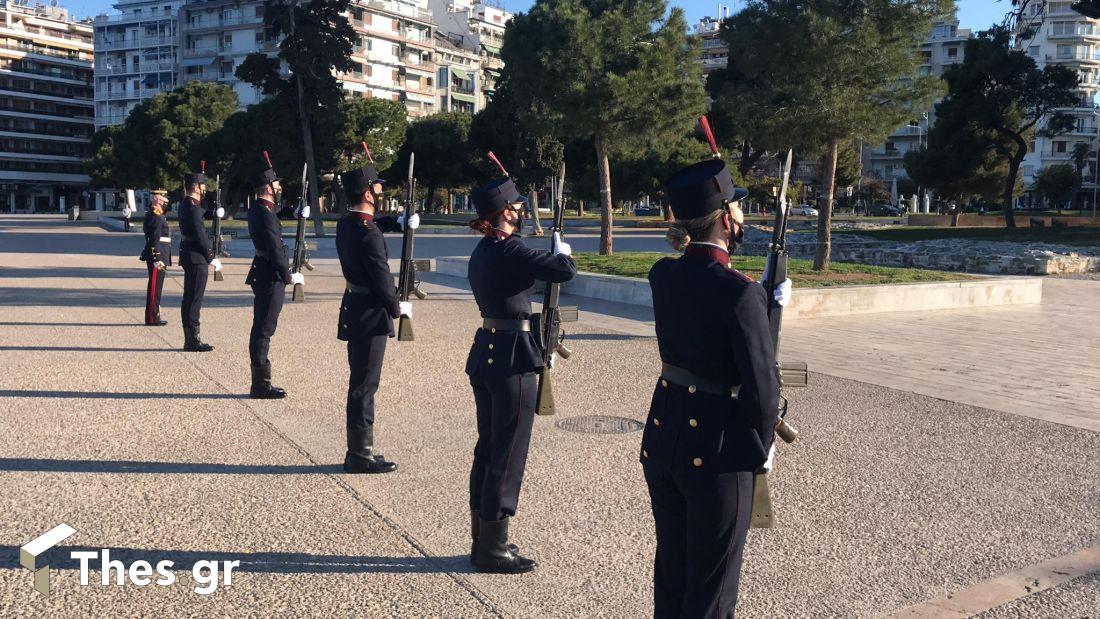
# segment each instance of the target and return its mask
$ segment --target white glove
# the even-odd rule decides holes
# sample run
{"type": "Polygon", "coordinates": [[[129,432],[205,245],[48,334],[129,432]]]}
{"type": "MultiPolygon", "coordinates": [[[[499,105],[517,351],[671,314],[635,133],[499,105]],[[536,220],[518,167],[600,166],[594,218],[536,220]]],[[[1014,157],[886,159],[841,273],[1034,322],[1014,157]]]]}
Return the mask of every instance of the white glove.
{"type": "Polygon", "coordinates": [[[549,368],[552,370],[556,364],[557,360],[559,356],[557,352],[552,352],[549,363],[549,368]]]}
{"type": "MultiPolygon", "coordinates": [[[[409,229],[416,230],[419,226],[420,222],[420,218],[418,213],[414,213],[410,219],[409,218],[408,227],[409,229]]],[[[398,216],[397,221],[403,230],[406,228],[405,223],[405,217],[403,214],[398,216]]]]}
{"type": "Polygon", "coordinates": [[[770,448],[768,456],[765,462],[761,467],[766,474],[771,471],[774,465],[774,459],[775,447],[774,441],[770,448]]]}
{"type": "Polygon", "coordinates": [[[225,215],[225,211],[223,207],[217,207],[215,214],[218,219],[224,219],[225,215]]]}
{"type": "Polygon", "coordinates": [[[211,261],[210,266],[217,272],[219,272],[223,269],[222,264],[219,258],[216,258],[211,261]]]}
{"type": "Polygon", "coordinates": [[[560,232],[554,232],[552,238],[552,248],[551,250],[554,255],[562,255],[571,256],[571,247],[568,243],[564,242],[561,238],[560,232]]]}
{"type": "Polygon", "coordinates": [[[399,304],[399,314],[408,318],[412,318],[412,306],[411,302],[407,301],[400,301],[399,304]]]}
{"type": "Polygon", "coordinates": [[[297,217],[310,218],[310,206],[307,204],[296,210],[295,215],[297,217]]]}
{"type": "Polygon", "coordinates": [[[781,283],[775,288],[774,295],[774,299],[781,307],[785,307],[789,304],[792,294],[792,281],[788,278],[781,283]]]}
{"type": "Polygon", "coordinates": [[[132,215],[132,211],[128,206],[123,208],[122,213],[125,218],[130,218],[132,215]]]}
{"type": "Polygon", "coordinates": [[[297,273],[292,273],[291,276],[290,284],[296,285],[303,284],[304,286],[304,275],[299,272],[297,273]]]}

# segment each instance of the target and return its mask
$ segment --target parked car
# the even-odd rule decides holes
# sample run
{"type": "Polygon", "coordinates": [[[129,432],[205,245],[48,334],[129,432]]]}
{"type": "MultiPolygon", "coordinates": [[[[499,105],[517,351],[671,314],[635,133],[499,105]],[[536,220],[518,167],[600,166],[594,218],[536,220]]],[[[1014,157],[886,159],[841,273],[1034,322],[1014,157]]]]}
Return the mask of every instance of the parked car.
{"type": "Polygon", "coordinates": [[[796,206],[791,209],[791,215],[812,216],[818,216],[818,210],[807,204],[801,204],[796,206]]]}
{"type": "Polygon", "coordinates": [[[634,211],[634,216],[658,216],[662,215],[661,208],[656,206],[645,207],[640,205],[635,208],[634,211]]]}
{"type": "Polygon", "coordinates": [[[869,216],[900,216],[902,213],[901,209],[895,206],[888,204],[879,204],[871,206],[869,216]]]}

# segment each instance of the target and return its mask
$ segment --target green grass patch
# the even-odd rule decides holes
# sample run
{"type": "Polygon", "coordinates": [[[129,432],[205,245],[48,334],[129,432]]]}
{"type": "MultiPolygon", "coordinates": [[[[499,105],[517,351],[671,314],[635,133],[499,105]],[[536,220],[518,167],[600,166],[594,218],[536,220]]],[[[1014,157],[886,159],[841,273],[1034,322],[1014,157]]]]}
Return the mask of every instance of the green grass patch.
{"type": "MultiPolygon", "coordinates": [[[[789,275],[795,288],[806,288],[922,282],[957,281],[975,278],[974,276],[960,273],[910,268],[902,268],[833,262],[829,272],[813,272],[811,260],[791,259],[788,266],[789,275]]],[[[675,254],[652,252],[625,252],[607,256],[591,253],[574,254],[580,271],[646,279],[653,262],[675,254]]],[[[755,279],[759,280],[765,265],[765,258],[758,256],[733,256],[731,266],[755,279]]]]}
{"type": "Polygon", "coordinates": [[[893,241],[910,241],[944,239],[968,239],[1017,242],[1043,242],[1084,246],[1100,246],[1100,227],[1032,228],[970,227],[941,227],[903,226],[871,229],[838,231],[838,233],[855,235],[874,240],[893,241]]]}

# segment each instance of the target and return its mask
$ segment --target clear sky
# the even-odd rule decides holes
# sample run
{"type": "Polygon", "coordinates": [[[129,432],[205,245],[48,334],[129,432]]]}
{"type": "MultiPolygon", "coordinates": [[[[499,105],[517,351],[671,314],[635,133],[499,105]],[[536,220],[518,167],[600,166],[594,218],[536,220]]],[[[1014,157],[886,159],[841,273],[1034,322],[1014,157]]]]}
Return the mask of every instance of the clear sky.
{"type": "MultiPolygon", "coordinates": [[[[957,0],[959,8],[960,27],[976,30],[984,29],[996,22],[1000,22],[1008,10],[1009,0],[957,0]]],[[[104,12],[113,13],[112,6],[116,0],[60,0],[61,5],[68,7],[77,17],[92,16],[104,12]]],[[[715,16],[720,0],[671,0],[670,4],[684,8],[690,25],[703,16],[715,16]]],[[[532,4],[532,0],[502,0],[505,8],[515,12],[526,10],[532,4]]],[[[744,5],[744,0],[724,0],[721,4],[731,6],[731,12],[744,5]]]]}

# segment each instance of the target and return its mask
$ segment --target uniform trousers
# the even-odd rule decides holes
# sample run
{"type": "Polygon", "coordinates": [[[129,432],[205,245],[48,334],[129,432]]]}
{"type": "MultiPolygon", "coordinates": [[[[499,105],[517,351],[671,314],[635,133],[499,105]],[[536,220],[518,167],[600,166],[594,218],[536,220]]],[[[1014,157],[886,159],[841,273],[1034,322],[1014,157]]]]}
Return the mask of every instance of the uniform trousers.
{"type": "Polygon", "coordinates": [[[751,515],[754,477],[752,472],[728,472],[701,477],[655,466],[643,466],[649,491],[656,530],[656,551],[654,581],[654,619],[733,619],[735,612],[743,554],[751,515]]]}
{"type": "Polygon", "coordinates": [[[185,330],[196,329],[200,326],[200,315],[208,278],[209,265],[204,263],[198,264],[183,262],[182,266],[184,273],[183,295],[181,306],[181,313],[182,323],[185,330]]]}
{"type": "Polygon", "coordinates": [[[478,435],[470,477],[470,505],[472,510],[480,510],[481,517],[487,520],[499,520],[505,516],[515,516],[533,427],[537,389],[537,375],[533,372],[496,377],[470,376],[475,399],[478,435]]]}
{"type": "Polygon", "coordinates": [[[155,324],[160,318],[160,309],[164,280],[166,272],[155,267],[155,261],[147,262],[148,276],[145,316],[145,324],[150,325],[155,324]]]}
{"type": "Polygon", "coordinates": [[[255,366],[265,366],[269,364],[268,356],[271,338],[276,331],[278,320],[285,298],[285,284],[277,280],[266,283],[256,283],[250,284],[254,294],[253,319],[249,342],[249,352],[251,364],[255,366]]]}
{"type": "Polygon", "coordinates": [[[348,362],[350,370],[346,409],[346,427],[364,428],[373,425],[375,418],[375,397],[379,384],[388,334],[368,336],[352,336],[347,343],[348,362]]]}

